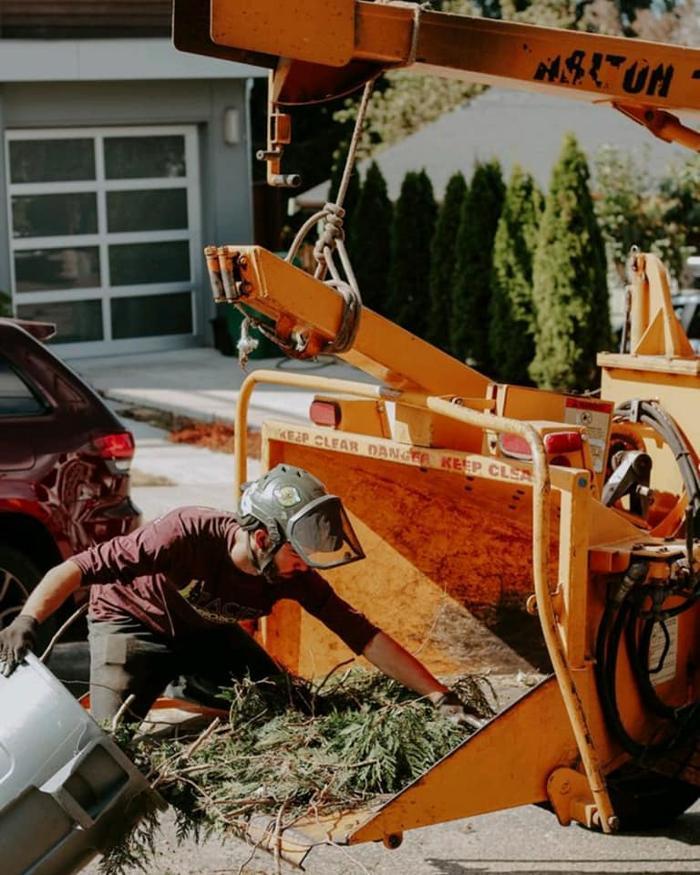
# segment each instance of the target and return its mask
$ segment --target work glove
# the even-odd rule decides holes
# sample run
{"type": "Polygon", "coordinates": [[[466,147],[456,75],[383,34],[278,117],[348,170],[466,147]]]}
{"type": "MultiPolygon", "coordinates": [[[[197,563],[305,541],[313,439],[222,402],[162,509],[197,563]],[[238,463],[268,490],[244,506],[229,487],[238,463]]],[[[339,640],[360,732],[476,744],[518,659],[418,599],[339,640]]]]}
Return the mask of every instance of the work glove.
{"type": "Polygon", "coordinates": [[[6,677],[10,676],[17,666],[24,658],[29,650],[33,650],[36,642],[36,635],[38,624],[35,618],[28,615],[19,614],[9,626],[0,631],[0,673],[6,677]]]}
{"type": "Polygon", "coordinates": [[[464,728],[469,728],[475,731],[481,728],[486,724],[487,720],[481,717],[462,702],[455,692],[451,691],[446,691],[440,698],[435,701],[435,706],[441,714],[444,717],[454,724],[464,728]]]}

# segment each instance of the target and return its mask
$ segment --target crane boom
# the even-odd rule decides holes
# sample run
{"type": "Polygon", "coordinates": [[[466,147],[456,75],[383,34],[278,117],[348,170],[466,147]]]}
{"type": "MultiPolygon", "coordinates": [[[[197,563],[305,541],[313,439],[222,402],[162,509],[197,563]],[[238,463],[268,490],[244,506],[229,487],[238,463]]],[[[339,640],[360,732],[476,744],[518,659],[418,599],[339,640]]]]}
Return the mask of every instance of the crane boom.
{"type": "Polygon", "coordinates": [[[271,170],[268,181],[279,183],[279,154],[290,136],[288,120],[278,107],[325,101],[350,92],[389,68],[408,67],[476,82],[553,93],[612,106],[650,129],[655,136],[700,150],[700,133],[681,123],[672,112],[700,112],[700,50],[687,47],[424,10],[420,5],[402,2],[375,3],[364,0],[304,0],[259,0],[254,4],[225,0],[212,0],[210,10],[196,0],[175,0],[174,41],[183,50],[266,66],[272,70],[270,97],[271,120],[268,152],[271,170]]]}

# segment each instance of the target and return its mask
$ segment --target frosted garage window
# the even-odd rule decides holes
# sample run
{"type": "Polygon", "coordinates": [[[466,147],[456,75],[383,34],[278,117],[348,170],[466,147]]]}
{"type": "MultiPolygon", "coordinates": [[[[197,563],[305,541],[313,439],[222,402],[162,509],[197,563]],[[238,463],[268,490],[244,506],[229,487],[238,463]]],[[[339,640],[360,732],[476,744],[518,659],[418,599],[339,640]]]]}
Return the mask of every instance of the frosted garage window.
{"type": "Polygon", "coordinates": [[[168,295],[161,295],[115,298],[111,302],[112,331],[115,338],[129,338],[139,336],[156,336],[192,333],[192,300],[190,292],[168,295]]]}
{"type": "Polygon", "coordinates": [[[19,294],[29,292],[44,290],[67,290],[77,288],[94,288],[100,286],[99,247],[76,247],[69,248],[15,250],[14,257],[16,290],[19,294]]]}
{"type": "Polygon", "coordinates": [[[125,179],[171,177],[184,177],[186,172],[185,151],[185,138],[179,134],[167,136],[150,136],[106,137],[104,141],[105,174],[107,179],[125,179]]]}
{"type": "Polygon", "coordinates": [[[86,301],[50,302],[24,305],[18,306],[18,317],[24,319],[54,323],[56,327],[56,335],[49,343],[72,343],[102,340],[104,336],[102,322],[102,302],[98,300],[86,301]]]}
{"type": "Polygon", "coordinates": [[[85,341],[104,341],[103,350],[126,351],[169,347],[168,338],[197,333],[200,310],[195,304],[193,285],[200,282],[200,194],[197,126],[193,125],[162,125],[16,130],[6,132],[9,180],[6,207],[10,222],[10,264],[12,279],[12,302],[25,316],[57,323],[56,343],[70,343],[66,355],[94,355],[99,349],[85,341]]]}
{"type": "Polygon", "coordinates": [[[53,139],[11,140],[9,144],[10,148],[10,177],[12,183],[27,183],[90,180],[95,179],[95,150],[93,138],[79,139],[53,139]]]}
{"type": "Polygon", "coordinates": [[[84,234],[95,234],[98,230],[97,207],[97,198],[95,192],[25,195],[11,197],[13,237],[18,238],[60,236],[70,236],[84,234]]]}
{"type": "Polygon", "coordinates": [[[109,233],[160,230],[188,229],[187,190],[183,188],[177,189],[150,189],[107,192],[107,222],[109,233]]]}
{"type": "Polygon", "coordinates": [[[166,242],[142,243],[113,245],[109,247],[109,261],[111,286],[117,286],[164,282],[188,281],[190,277],[189,241],[170,241],[166,242]]]}

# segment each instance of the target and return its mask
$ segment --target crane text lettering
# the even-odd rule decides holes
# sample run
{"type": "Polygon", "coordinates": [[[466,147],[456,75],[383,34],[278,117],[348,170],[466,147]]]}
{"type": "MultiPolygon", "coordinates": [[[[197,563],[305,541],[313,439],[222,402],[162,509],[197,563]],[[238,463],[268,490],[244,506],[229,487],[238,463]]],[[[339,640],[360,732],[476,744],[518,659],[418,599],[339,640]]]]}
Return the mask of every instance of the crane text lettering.
{"type": "Polygon", "coordinates": [[[608,85],[606,77],[612,69],[618,71],[622,78],[622,88],[627,94],[661,97],[667,97],[673,78],[674,66],[661,63],[654,65],[648,62],[640,62],[636,60],[630,63],[625,56],[598,52],[589,53],[583,50],[576,50],[567,56],[558,55],[540,61],[533,77],[535,81],[539,81],[577,86],[593,83],[598,89],[605,89],[608,85]]]}

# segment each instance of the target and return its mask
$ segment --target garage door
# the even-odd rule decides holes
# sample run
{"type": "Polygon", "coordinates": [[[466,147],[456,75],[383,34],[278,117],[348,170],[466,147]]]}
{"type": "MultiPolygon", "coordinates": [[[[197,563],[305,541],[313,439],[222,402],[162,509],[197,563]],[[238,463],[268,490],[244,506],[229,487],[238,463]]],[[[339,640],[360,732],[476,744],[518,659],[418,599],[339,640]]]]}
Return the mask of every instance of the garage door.
{"type": "Polygon", "coordinates": [[[198,331],[194,292],[198,285],[201,256],[197,135],[195,126],[8,131],[7,159],[14,309],[19,317],[55,322],[62,355],[76,356],[161,349],[187,345],[198,331]]]}

